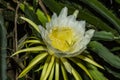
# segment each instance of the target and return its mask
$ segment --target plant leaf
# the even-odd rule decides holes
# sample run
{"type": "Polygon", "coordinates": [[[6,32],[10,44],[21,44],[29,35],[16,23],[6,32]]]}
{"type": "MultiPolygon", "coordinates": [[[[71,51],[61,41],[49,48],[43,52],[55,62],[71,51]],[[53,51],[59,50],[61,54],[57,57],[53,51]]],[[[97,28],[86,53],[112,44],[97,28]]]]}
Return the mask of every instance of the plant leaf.
{"type": "Polygon", "coordinates": [[[105,69],[110,73],[117,78],[119,78],[120,80],[120,74],[119,70],[117,71],[113,70],[110,68],[106,66],[105,65],[105,69]]]}
{"type": "Polygon", "coordinates": [[[93,37],[94,40],[99,40],[108,41],[112,41],[116,39],[120,39],[120,37],[116,37],[113,33],[104,31],[96,31],[93,37]]]}
{"type": "MultiPolygon", "coordinates": [[[[116,30],[115,30],[109,26],[107,25],[109,24],[107,24],[99,18],[92,15],[87,11],[83,10],[83,8],[79,8],[78,6],[77,10],[79,10],[78,18],[83,19],[81,20],[85,20],[89,23],[92,24],[96,27],[103,30],[113,32],[111,33],[118,34],[116,30]]],[[[68,6],[69,12],[71,14],[76,10],[76,6],[73,6],[73,4],[70,5],[61,3],[54,0],[48,1],[50,0],[43,0],[43,1],[45,4],[51,11],[56,13],[59,14],[60,10],[64,7],[66,6],[67,8],[68,6]]],[[[79,7],[79,4],[78,5],[79,7]]]]}
{"type": "Polygon", "coordinates": [[[23,77],[24,76],[37,64],[49,54],[47,53],[40,53],[42,54],[38,54],[30,63],[20,74],[18,77],[19,78],[23,77]]]}
{"type": "Polygon", "coordinates": [[[20,7],[20,9],[25,13],[25,17],[31,20],[31,21],[35,21],[33,22],[38,25],[41,24],[33,8],[33,7],[26,3],[22,4],[21,2],[20,7]]]}
{"type": "Polygon", "coordinates": [[[47,80],[48,77],[53,67],[55,58],[56,57],[52,56],[48,66],[46,72],[46,73],[43,78],[39,79],[42,80],[47,80]]]}
{"type": "Polygon", "coordinates": [[[35,51],[45,51],[46,49],[42,46],[38,46],[36,47],[32,47],[23,49],[18,51],[11,55],[11,57],[20,53],[24,52],[28,52],[32,51],[30,52],[35,51]]]}
{"type": "Polygon", "coordinates": [[[37,14],[38,18],[41,22],[44,27],[47,22],[48,22],[47,18],[43,12],[39,9],[37,9],[36,16],[37,14]]]}
{"type": "Polygon", "coordinates": [[[86,65],[88,66],[88,70],[89,72],[92,76],[94,80],[108,80],[96,67],[90,64],[86,65]]]}
{"type": "Polygon", "coordinates": [[[59,59],[56,58],[55,67],[55,80],[59,80],[59,72],[60,74],[59,65],[59,59]]]}
{"type": "Polygon", "coordinates": [[[80,56],[76,56],[79,58],[87,62],[93,64],[91,65],[95,65],[95,66],[100,68],[103,69],[104,69],[104,68],[93,60],[85,56],[81,55],[80,56]]]}
{"type": "Polygon", "coordinates": [[[32,43],[37,44],[44,44],[42,41],[38,40],[27,40],[23,42],[21,42],[18,46],[18,50],[22,48],[20,47],[23,47],[25,44],[30,43],[34,44],[32,43]]]}
{"type": "Polygon", "coordinates": [[[79,0],[87,4],[88,5],[100,14],[104,17],[115,26],[116,30],[120,33],[120,20],[110,11],[102,4],[97,0],[79,0]]]}
{"type": "Polygon", "coordinates": [[[73,68],[72,69],[72,73],[75,79],[76,80],[82,80],[82,78],[77,71],[73,68]]]}
{"type": "Polygon", "coordinates": [[[34,22],[27,18],[23,17],[20,18],[26,21],[30,24],[31,24],[34,29],[40,33],[40,31],[38,27],[39,26],[34,23],[34,22]]]}
{"type": "Polygon", "coordinates": [[[116,2],[120,4],[120,0],[115,0],[116,2]]]}
{"type": "Polygon", "coordinates": [[[79,59],[79,61],[74,58],[68,58],[77,65],[84,71],[85,71],[85,73],[89,76],[91,80],[93,80],[92,76],[90,74],[87,69],[82,63],[79,59]]]}
{"type": "Polygon", "coordinates": [[[70,73],[72,72],[72,67],[68,61],[68,60],[64,58],[60,58],[60,59],[62,62],[66,70],[70,73]]]}
{"type": "Polygon", "coordinates": [[[63,77],[64,80],[68,80],[67,72],[66,71],[63,65],[64,64],[61,64],[61,68],[63,77]]]}
{"type": "Polygon", "coordinates": [[[7,37],[6,36],[7,32],[4,25],[4,20],[2,15],[1,14],[0,12],[0,75],[1,73],[0,78],[2,80],[6,80],[7,78],[6,74],[7,66],[6,62],[7,54],[7,49],[6,51],[7,45],[7,37]]]}
{"type": "Polygon", "coordinates": [[[101,57],[103,59],[112,66],[116,68],[120,69],[120,58],[112,53],[104,46],[100,43],[96,41],[91,41],[93,42],[90,42],[89,46],[91,50],[101,57]]]}
{"type": "Polygon", "coordinates": [[[51,57],[52,56],[48,56],[46,60],[41,74],[40,79],[40,80],[44,79],[43,78],[46,74],[47,68],[49,64],[51,57]]]}
{"type": "Polygon", "coordinates": [[[54,66],[56,65],[53,65],[51,72],[49,76],[48,80],[53,80],[54,74],[54,66]]]}
{"type": "Polygon", "coordinates": [[[120,49],[120,47],[114,47],[114,48],[110,50],[112,51],[119,51],[120,49]]]}

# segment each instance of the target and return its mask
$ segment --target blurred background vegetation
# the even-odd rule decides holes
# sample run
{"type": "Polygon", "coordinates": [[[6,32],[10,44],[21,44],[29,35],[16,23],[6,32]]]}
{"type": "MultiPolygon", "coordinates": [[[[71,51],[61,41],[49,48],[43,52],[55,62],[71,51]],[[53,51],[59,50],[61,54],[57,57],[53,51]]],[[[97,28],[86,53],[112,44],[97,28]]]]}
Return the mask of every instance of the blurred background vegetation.
{"type": "MultiPolygon", "coordinates": [[[[66,6],[69,10],[69,14],[72,14],[76,9],[79,10],[78,20],[86,20],[87,24],[87,28],[94,28],[96,31],[92,42],[88,45],[90,52],[90,53],[96,62],[102,65],[105,69],[104,71],[100,70],[103,74],[108,80],[120,80],[120,0],[0,0],[0,80],[17,80],[17,77],[24,68],[25,68],[29,61],[33,58],[32,56],[28,58],[27,56],[20,58],[18,57],[20,56],[10,57],[10,55],[11,55],[18,50],[18,45],[24,41],[28,36],[35,35],[38,37],[40,36],[35,30],[31,28],[29,24],[21,19],[20,20],[20,16],[23,16],[28,18],[38,25],[41,24],[45,26],[46,21],[47,23],[47,19],[46,15],[50,15],[51,16],[53,12],[59,13],[62,8],[66,6]],[[24,58],[25,59],[27,60],[23,62],[24,58]]],[[[39,80],[39,75],[33,71],[34,69],[30,71],[29,76],[19,79],[20,80],[36,80],[35,76],[36,78],[37,76],[39,80]]],[[[83,74],[82,76],[83,80],[90,80],[87,76],[83,74]]],[[[99,75],[96,75],[99,79],[100,80],[104,80],[99,78],[99,75]]],[[[94,77],[96,73],[94,72],[93,71],[94,75],[93,75],[94,77]]],[[[71,80],[74,80],[71,76],[71,80]]],[[[95,80],[98,80],[97,77],[95,80]]]]}

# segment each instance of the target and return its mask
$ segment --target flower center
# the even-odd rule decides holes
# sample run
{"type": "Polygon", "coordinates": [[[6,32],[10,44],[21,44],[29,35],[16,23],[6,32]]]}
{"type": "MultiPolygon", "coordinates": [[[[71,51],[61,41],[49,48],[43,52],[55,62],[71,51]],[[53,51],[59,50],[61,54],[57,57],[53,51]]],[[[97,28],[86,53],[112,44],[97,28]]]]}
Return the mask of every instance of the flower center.
{"type": "Polygon", "coordinates": [[[49,34],[50,35],[48,35],[51,41],[51,45],[55,48],[64,52],[69,50],[71,46],[73,43],[73,36],[74,34],[72,29],[68,27],[54,27],[49,34]]]}

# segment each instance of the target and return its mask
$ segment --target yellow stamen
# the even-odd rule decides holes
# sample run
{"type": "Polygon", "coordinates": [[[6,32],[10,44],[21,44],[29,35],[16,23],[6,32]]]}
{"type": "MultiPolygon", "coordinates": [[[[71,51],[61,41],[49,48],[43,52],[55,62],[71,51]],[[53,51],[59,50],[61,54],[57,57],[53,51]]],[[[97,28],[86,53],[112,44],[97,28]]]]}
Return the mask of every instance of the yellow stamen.
{"type": "Polygon", "coordinates": [[[48,35],[51,41],[51,45],[55,48],[62,51],[68,51],[73,43],[73,36],[74,34],[72,29],[68,27],[54,27],[50,33],[48,34],[50,35],[48,35]]]}

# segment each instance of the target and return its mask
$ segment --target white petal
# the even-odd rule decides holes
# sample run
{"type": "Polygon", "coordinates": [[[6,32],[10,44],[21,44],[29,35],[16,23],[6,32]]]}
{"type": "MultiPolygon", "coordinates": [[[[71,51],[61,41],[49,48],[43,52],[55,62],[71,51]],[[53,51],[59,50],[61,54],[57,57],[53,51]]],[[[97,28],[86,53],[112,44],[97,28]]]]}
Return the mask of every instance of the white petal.
{"type": "Polygon", "coordinates": [[[72,26],[70,27],[74,27],[73,28],[77,35],[80,35],[80,37],[84,36],[85,30],[85,23],[86,25],[85,21],[74,21],[72,26]]]}
{"type": "Polygon", "coordinates": [[[44,29],[46,28],[43,28],[40,24],[39,26],[40,32],[43,39],[45,43],[50,43],[50,41],[48,37],[48,31],[44,29]]]}
{"type": "Polygon", "coordinates": [[[39,29],[42,36],[44,36],[45,32],[45,28],[44,30],[43,26],[39,25],[39,29]]]}
{"type": "Polygon", "coordinates": [[[79,30],[81,34],[84,34],[85,30],[85,28],[86,22],[84,21],[79,21],[79,23],[77,27],[78,27],[78,28],[77,32],[79,30]]]}
{"type": "Polygon", "coordinates": [[[58,27],[66,27],[68,21],[67,18],[58,18],[58,27]]]}
{"type": "Polygon", "coordinates": [[[85,26],[86,22],[84,21],[79,21],[79,27],[81,28],[85,28],[85,26]]]}
{"type": "MultiPolygon", "coordinates": [[[[79,53],[83,51],[86,47],[88,43],[89,43],[91,39],[94,34],[94,31],[96,30],[91,29],[89,30],[85,33],[85,35],[81,41],[79,39],[75,44],[75,46],[74,44],[72,48],[73,48],[75,49],[71,52],[74,53],[79,51],[79,53]]],[[[72,49],[71,48],[71,50],[72,50],[72,49]]]]}
{"type": "Polygon", "coordinates": [[[75,17],[76,18],[79,12],[79,10],[75,10],[73,14],[75,17]]]}
{"type": "Polygon", "coordinates": [[[54,13],[50,22],[46,23],[46,30],[50,31],[50,29],[53,29],[51,28],[57,24],[56,18],[57,20],[57,16],[56,13],[54,13]]]}
{"type": "Polygon", "coordinates": [[[54,13],[51,20],[52,26],[53,27],[57,26],[58,24],[58,18],[56,14],[57,13],[54,13]]]}
{"type": "Polygon", "coordinates": [[[59,15],[59,18],[63,18],[67,16],[68,8],[66,7],[64,7],[61,11],[59,15]]]}
{"type": "Polygon", "coordinates": [[[85,35],[81,43],[82,45],[86,46],[90,41],[94,34],[95,30],[91,29],[87,31],[86,31],[85,35]]]}
{"type": "Polygon", "coordinates": [[[67,17],[69,21],[73,21],[72,22],[76,21],[76,17],[73,15],[71,15],[67,17]]]}
{"type": "Polygon", "coordinates": [[[55,13],[53,13],[52,17],[52,21],[53,20],[57,18],[57,14],[55,13]]]}
{"type": "Polygon", "coordinates": [[[50,31],[51,28],[52,30],[53,25],[50,21],[49,23],[46,23],[46,30],[49,31],[50,31]]]}
{"type": "Polygon", "coordinates": [[[75,34],[74,36],[76,40],[77,39],[82,40],[83,36],[84,38],[85,30],[85,21],[75,21],[68,24],[72,26],[69,26],[74,30],[75,34]]]}
{"type": "Polygon", "coordinates": [[[67,20],[67,22],[66,26],[68,27],[72,27],[72,29],[75,25],[76,19],[73,15],[69,15],[71,16],[68,16],[66,20],[67,20]]]}
{"type": "Polygon", "coordinates": [[[71,54],[75,53],[79,51],[84,47],[81,43],[81,40],[79,40],[71,47],[70,52],[71,54]]]}

